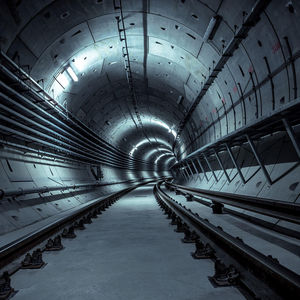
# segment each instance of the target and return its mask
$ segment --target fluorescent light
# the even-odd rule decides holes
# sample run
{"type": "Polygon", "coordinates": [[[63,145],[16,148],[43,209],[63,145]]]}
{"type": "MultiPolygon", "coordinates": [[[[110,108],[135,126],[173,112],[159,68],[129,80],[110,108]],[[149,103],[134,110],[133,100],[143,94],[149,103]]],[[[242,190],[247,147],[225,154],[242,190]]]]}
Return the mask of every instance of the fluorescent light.
{"type": "MultiPolygon", "coordinates": [[[[145,144],[152,143],[158,144],[156,143],[158,143],[167,147],[170,147],[171,150],[171,148],[169,144],[165,141],[161,139],[157,138],[149,138],[145,139],[144,139],[138,143],[134,146],[133,147],[129,153],[129,155],[133,156],[134,152],[141,146],[145,144]]],[[[151,151],[157,152],[157,148],[151,151]]],[[[167,151],[171,152],[170,150],[165,148],[167,151]]],[[[165,128],[167,128],[166,126],[165,128]]]]}
{"type": "Polygon", "coordinates": [[[156,159],[154,163],[155,164],[157,164],[160,159],[165,156],[173,156],[173,154],[171,153],[166,153],[162,154],[156,158],[156,159]]]}
{"type": "Polygon", "coordinates": [[[78,78],[73,69],[69,66],[67,69],[67,71],[70,76],[73,80],[73,81],[77,82],[78,80],[78,78]]]}
{"type": "Polygon", "coordinates": [[[216,15],[212,17],[209,23],[205,33],[203,37],[203,40],[206,42],[213,39],[216,32],[222,20],[222,17],[220,15],[216,15]]]}
{"type": "Polygon", "coordinates": [[[168,130],[168,133],[171,133],[174,137],[175,139],[177,135],[177,134],[175,130],[174,130],[166,124],[166,123],[159,120],[153,119],[152,118],[150,122],[152,122],[150,123],[156,124],[163,127],[168,130]]]}
{"type": "Polygon", "coordinates": [[[57,77],[56,79],[59,83],[60,84],[64,87],[62,88],[66,88],[69,84],[69,81],[67,77],[64,72],[62,73],[60,73],[57,77]]]}
{"type": "Polygon", "coordinates": [[[85,62],[83,58],[77,58],[74,62],[75,68],[76,66],[77,71],[81,72],[85,70],[86,66],[85,62]]]}
{"type": "Polygon", "coordinates": [[[177,136],[177,132],[176,131],[172,129],[170,132],[171,132],[175,139],[177,136]]]}

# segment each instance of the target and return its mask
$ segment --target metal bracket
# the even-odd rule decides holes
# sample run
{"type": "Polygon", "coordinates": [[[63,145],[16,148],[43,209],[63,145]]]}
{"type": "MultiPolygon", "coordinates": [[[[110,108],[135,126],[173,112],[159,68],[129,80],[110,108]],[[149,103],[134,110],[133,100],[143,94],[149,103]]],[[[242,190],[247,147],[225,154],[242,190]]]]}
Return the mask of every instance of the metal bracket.
{"type": "Polygon", "coordinates": [[[224,166],[223,162],[222,162],[220,157],[219,156],[218,152],[214,149],[214,153],[216,157],[218,162],[222,169],[226,177],[228,182],[231,182],[231,180],[224,166]]]}
{"type": "Polygon", "coordinates": [[[208,183],[208,181],[209,181],[205,171],[203,167],[199,158],[197,158],[198,163],[201,169],[201,170],[203,173],[208,183]]]}
{"type": "Polygon", "coordinates": [[[225,146],[234,165],[237,170],[238,173],[244,185],[246,182],[246,181],[238,164],[237,163],[237,162],[234,156],[230,147],[226,142],[225,145],[225,146]]]}
{"type": "Polygon", "coordinates": [[[210,163],[209,162],[207,157],[205,153],[204,152],[202,153],[204,158],[206,162],[214,177],[217,182],[218,182],[218,179],[213,169],[212,168],[210,163]]]}
{"type": "Polygon", "coordinates": [[[252,151],[256,159],[264,174],[268,183],[271,185],[272,185],[272,181],[268,172],[259,155],[252,140],[251,139],[247,133],[246,135],[245,135],[252,151]]]}

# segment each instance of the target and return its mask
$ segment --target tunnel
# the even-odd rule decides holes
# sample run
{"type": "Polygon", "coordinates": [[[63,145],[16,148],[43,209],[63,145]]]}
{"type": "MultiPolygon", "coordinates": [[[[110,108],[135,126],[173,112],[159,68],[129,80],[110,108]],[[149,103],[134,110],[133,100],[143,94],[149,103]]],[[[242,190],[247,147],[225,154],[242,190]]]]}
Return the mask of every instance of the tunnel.
{"type": "Polygon", "coordinates": [[[300,82],[300,2],[295,0],[0,0],[0,270],[0,299],[299,299],[300,292],[300,116],[300,102],[298,86],[300,82]]]}

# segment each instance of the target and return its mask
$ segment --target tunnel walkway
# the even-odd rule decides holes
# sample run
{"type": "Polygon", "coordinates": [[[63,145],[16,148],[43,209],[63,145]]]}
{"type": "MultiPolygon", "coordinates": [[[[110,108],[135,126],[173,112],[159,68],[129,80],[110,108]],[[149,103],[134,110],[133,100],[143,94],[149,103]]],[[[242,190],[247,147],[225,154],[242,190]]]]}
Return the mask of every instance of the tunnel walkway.
{"type": "Polygon", "coordinates": [[[12,277],[12,284],[18,292],[13,299],[108,299],[217,299],[244,299],[235,287],[214,288],[206,277],[214,274],[214,263],[209,260],[194,261],[189,253],[194,250],[194,244],[182,244],[180,240],[184,234],[174,233],[174,229],[165,217],[156,202],[152,191],[153,185],[147,185],[139,188],[124,196],[83,231],[77,231],[77,238],[73,240],[62,240],[65,248],[62,252],[46,253],[44,259],[48,264],[41,270],[21,270],[12,277]]]}

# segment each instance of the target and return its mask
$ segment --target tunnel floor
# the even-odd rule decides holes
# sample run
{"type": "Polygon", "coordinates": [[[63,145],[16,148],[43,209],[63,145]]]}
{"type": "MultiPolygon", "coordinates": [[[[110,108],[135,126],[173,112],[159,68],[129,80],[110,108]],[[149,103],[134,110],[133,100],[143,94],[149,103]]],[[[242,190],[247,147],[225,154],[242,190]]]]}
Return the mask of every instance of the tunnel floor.
{"type": "Polygon", "coordinates": [[[98,218],[83,231],[77,231],[77,238],[73,240],[62,240],[65,247],[64,251],[47,253],[43,256],[47,264],[42,270],[21,270],[12,277],[12,284],[17,292],[14,299],[115,299],[233,299],[245,299],[236,287],[214,288],[207,277],[214,274],[214,265],[212,261],[208,260],[195,261],[190,254],[194,249],[194,244],[183,244],[180,240],[184,235],[176,233],[157,204],[152,191],[153,185],[148,185],[139,188],[124,196],[98,218]]]}

